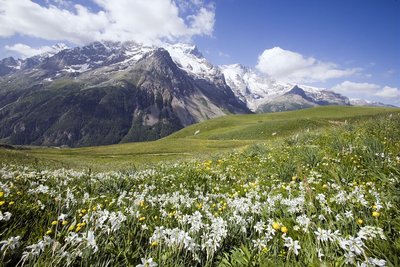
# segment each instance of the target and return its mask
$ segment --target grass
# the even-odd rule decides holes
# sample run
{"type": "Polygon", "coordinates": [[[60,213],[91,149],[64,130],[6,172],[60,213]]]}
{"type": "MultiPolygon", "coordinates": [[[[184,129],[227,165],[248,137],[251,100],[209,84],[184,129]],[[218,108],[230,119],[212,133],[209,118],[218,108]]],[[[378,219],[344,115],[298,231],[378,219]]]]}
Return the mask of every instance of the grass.
{"type": "MultiPolygon", "coordinates": [[[[400,200],[399,196],[400,178],[400,112],[352,118],[350,123],[343,123],[342,119],[348,119],[347,114],[339,115],[330,126],[308,131],[304,129],[263,142],[241,140],[229,142],[220,140],[195,139],[171,137],[149,144],[146,150],[138,143],[134,155],[158,154],[165,150],[175,153],[182,153],[184,144],[193,144],[192,155],[202,154],[205,158],[158,164],[150,168],[115,172],[111,164],[108,173],[47,168],[39,162],[29,165],[29,156],[36,152],[40,159],[58,160],[59,152],[66,159],[81,155],[83,164],[89,157],[130,154],[135,144],[129,144],[95,148],[68,149],[62,152],[41,150],[8,151],[23,156],[16,160],[17,164],[5,163],[0,169],[0,249],[1,265],[9,266],[152,266],[150,262],[156,262],[160,266],[204,266],[208,267],[263,266],[400,266],[400,200]],[[247,145],[241,149],[218,155],[213,154],[220,149],[228,149],[235,145],[247,145]]],[[[103,163],[117,164],[118,158],[103,163]]],[[[286,116],[291,113],[277,115],[286,116]]]]}
{"type": "Polygon", "coordinates": [[[398,109],[386,108],[349,107],[327,106],[291,112],[245,115],[230,115],[189,126],[163,139],[152,142],[129,143],[106,146],[75,148],[76,149],[62,148],[28,147],[28,150],[8,150],[0,149],[0,162],[27,162],[50,167],[63,167],[79,169],[91,169],[96,171],[129,169],[136,168],[144,168],[162,162],[172,162],[178,160],[183,160],[199,158],[206,158],[216,154],[224,153],[258,143],[268,143],[272,144],[281,139],[296,133],[334,127],[345,122],[361,120],[376,115],[398,111],[398,109]]]}

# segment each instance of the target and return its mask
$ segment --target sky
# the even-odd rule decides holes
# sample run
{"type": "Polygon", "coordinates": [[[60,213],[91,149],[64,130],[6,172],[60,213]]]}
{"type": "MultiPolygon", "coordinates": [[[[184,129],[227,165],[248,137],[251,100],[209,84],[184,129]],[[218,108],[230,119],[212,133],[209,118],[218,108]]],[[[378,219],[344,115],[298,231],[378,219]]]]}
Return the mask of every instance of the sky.
{"type": "Polygon", "coordinates": [[[217,0],[0,0],[0,58],[11,56],[18,57],[26,57],[52,50],[51,46],[57,43],[64,43],[71,47],[86,44],[97,40],[134,41],[147,44],[158,45],[164,42],[187,42],[196,44],[205,57],[213,64],[218,65],[239,63],[278,80],[324,88],[343,94],[351,98],[361,98],[400,106],[400,0],[217,0]]]}

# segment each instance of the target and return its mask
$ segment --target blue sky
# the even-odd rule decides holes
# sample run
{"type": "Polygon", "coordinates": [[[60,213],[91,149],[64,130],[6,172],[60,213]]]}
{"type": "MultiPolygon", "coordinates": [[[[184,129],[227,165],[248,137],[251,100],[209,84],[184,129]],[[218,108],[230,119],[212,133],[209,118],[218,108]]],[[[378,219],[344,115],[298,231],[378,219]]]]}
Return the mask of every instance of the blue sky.
{"type": "Polygon", "coordinates": [[[85,1],[59,0],[0,0],[0,58],[24,52],[28,55],[58,42],[63,42],[70,46],[79,45],[98,39],[113,38],[120,40],[133,39],[140,42],[149,43],[191,41],[198,45],[206,58],[216,65],[238,63],[254,68],[277,79],[331,89],[351,97],[358,97],[400,105],[400,0],[245,0],[176,0],[172,2],[168,0],[89,0],[85,1]],[[21,43],[26,46],[14,46],[21,43]]]}

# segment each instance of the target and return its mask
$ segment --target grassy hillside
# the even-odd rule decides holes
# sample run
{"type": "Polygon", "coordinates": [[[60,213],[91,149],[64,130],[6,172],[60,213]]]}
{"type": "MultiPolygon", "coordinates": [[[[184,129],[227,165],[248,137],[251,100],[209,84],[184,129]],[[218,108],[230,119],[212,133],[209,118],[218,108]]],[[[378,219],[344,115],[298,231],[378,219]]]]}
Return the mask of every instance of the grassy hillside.
{"type": "MultiPolygon", "coordinates": [[[[292,266],[400,266],[400,201],[399,197],[400,179],[400,113],[382,114],[345,124],[338,122],[349,116],[344,112],[335,116],[335,121],[315,131],[304,131],[305,127],[288,137],[275,137],[271,142],[262,140],[266,145],[254,144],[234,152],[178,164],[161,164],[148,169],[117,172],[111,167],[129,154],[133,157],[161,153],[208,153],[244,144],[248,141],[207,140],[171,137],[157,142],[82,149],[13,151],[50,159],[66,161],[78,157],[73,164],[94,158],[94,166],[98,166],[101,155],[120,155],[102,163],[109,163],[108,172],[100,173],[62,169],[52,170],[30,166],[8,164],[0,166],[0,266],[138,266],[192,267],[292,266]]],[[[300,112],[268,115],[275,119],[304,113],[300,112]]],[[[317,114],[313,118],[319,122],[324,117],[331,121],[334,114],[317,114]]],[[[241,121],[236,117],[228,117],[224,122],[241,121]]],[[[346,109],[356,115],[357,109],[346,109]]],[[[161,159],[161,155],[155,155],[153,159],[161,159]]]]}
{"type": "Polygon", "coordinates": [[[398,112],[400,109],[380,108],[327,106],[291,112],[245,115],[234,115],[222,117],[190,126],[163,139],[152,142],[130,143],[106,146],[89,147],[70,149],[31,147],[26,150],[10,150],[0,149],[0,162],[19,162],[32,163],[46,166],[101,170],[116,170],[136,168],[154,164],[163,161],[171,161],[210,157],[215,154],[227,152],[233,149],[242,148],[255,143],[273,143],[294,134],[321,129],[338,127],[346,122],[361,120],[384,113],[398,112]]]}

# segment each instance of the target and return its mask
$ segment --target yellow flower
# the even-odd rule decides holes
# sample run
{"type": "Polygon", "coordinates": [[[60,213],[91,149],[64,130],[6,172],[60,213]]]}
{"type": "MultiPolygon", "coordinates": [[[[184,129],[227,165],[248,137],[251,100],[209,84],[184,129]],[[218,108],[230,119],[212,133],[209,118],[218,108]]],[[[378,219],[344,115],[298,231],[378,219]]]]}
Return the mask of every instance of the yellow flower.
{"type": "Polygon", "coordinates": [[[328,188],[328,185],[327,184],[323,184],[323,188],[326,189],[328,188]]]}
{"type": "Polygon", "coordinates": [[[82,227],[78,226],[75,231],[76,232],[78,232],[82,229],[80,228],[82,227]]]}
{"type": "Polygon", "coordinates": [[[280,229],[280,224],[276,222],[275,221],[272,225],[273,229],[278,230],[280,229]]]}
{"type": "Polygon", "coordinates": [[[283,225],[280,229],[282,233],[287,233],[288,232],[288,228],[284,226],[283,225]]]}
{"type": "Polygon", "coordinates": [[[68,229],[68,231],[73,231],[74,230],[74,226],[72,224],[68,229]]]}
{"type": "Polygon", "coordinates": [[[147,218],[143,216],[139,218],[139,221],[143,221],[147,218]]]}
{"type": "Polygon", "coordinates": [[[12,205],[16,202],[12,201],[11,201],[10,200],[9,205],[12,205]]]}
{"type": "Polygon", "coordinates": [[[372,211],[372,216],[376,218],[378,218],[380,215],[380,213],[376,211],[374,211],[373,213],[372,211]]]}
{"type": "Polygon", "coordinates": [[[4,192],[0,192],[0,197],[3,197],[4,196],[4,192]]]}
{"type": "Polygon", "coordinates": [[[376,210],[377,209],[377,205],[373,205],[372,208],[376,210]]]}
{"type": "Polygon", "coordinates": [[[5,201],[0,201],[0,206],[4,205],[5,203],[5,201]]]}
{"type": "Polygon", "coordinates": [[[153,241],[151,244],[152,247],[155,247],[159,244],[155,241],[153,241]]]}
{"type": "Polygon", "coordinates": [[[82,209],[81,212],[83,214],[87,212],[87,210],[86,209],[82,209]]]}
{"type": "Polygon", "coordinates": [[[67,225],[68,223],[68,221],[64,220],[62,223],[62,225],[67,225]]]}
{"type": "Polygon", "coordinates": [[[297,176],[293,176],[292,179],[292,181],[296,181],[297,180],[297,176]]]}
{"type": "Polygon", "coordinates": [[[49,235],[53,233],[53,231],[51,229],[47,231],[46,234],[47,235],[49,235]]]}
{"type": "Polygon", "coordinates": [[[358,219],[357,222],[358,225],[362,225],[363,224],[363,220],[362,219],[358,219]]]}
{"type": "Polygon", "coordinates": [[[53,225],[57,225],[59,223],[56,221],[52,221],[51,224],[53,225]]]}

